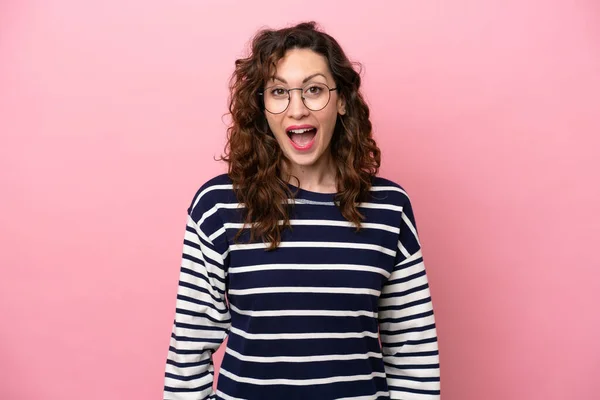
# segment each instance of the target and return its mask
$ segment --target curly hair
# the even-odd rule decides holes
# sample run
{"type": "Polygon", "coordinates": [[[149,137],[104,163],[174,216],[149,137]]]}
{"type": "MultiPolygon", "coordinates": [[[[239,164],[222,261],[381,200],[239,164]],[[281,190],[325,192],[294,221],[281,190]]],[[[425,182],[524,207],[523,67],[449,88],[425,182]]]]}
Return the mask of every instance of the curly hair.
{"type": "Polygon", "coordinates": [[[295,195],[282,177],[282,164],[287,162],[267,122],[263,102],[258,94],[272,75],[278,62],[291,49],[309,49],[325,57],[336,84],[338,93],[345,101],[346,112],[343,116],[338,114],[330,146],[332,157],[336,166],[336,179],[337,191],[334,200],[345,219],[354,223],[358,231],[364,218],[356,206],[368,197],[372,179],[379,171],[381,152],[372,136],[372,127],[369,108],[359,90],[361,83],[360,73],[352,67],[360,64],[351,62],[335,39],[318,28],[315,22],[311,21],[278,30],[262,29],[253,38],[249,56],[235,60],[235,69],[230,79],[229,112],[231,116],[231,124],[227,130],[227,141],[224,155],[220,158],[228,163],[228,174],[233,183],[234,191],[239,202],[245,205],[244,227],[240,229],[235,237],[236,242],[246,226],[250,225],[250,241],[260,238],[264,243],[270,243],[269,249],[276,249],[281,241],[281,229],[291,228],[289,217],[290,211],[287,199],[295,195]]]}

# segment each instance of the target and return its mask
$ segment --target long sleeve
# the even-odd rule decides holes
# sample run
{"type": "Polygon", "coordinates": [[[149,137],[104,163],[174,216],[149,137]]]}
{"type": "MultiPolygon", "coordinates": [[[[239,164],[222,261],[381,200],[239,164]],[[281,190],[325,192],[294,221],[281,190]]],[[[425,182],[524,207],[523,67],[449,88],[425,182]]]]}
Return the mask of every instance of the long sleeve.
{"type": "Polygon", "coordinates": [[[168,400],[201,400],[212,399],[214,395],[212,390],[214,371],[212,356],[224,340],[230,327],[230,314],[225,300],[228,253],[223,235],[218,234],[222,227],[215,223],[214,209],[204,213],[198,206],[191,213],[192,207],[188,212],[176,304],[176,311],[166,365],[163,399],[168,400]],[[214,236],[219,240],[217,244],[213,243],[214,236]]]}
{"type": "Polygon", "coordinates": [[[414,400],[440,400],[440,370],[437,334],[430,291],[412,207],[408,196],[403,208],[395,267],[384,287],[379,302],[379,322],[385,370],[391,399],[414,400]]]}

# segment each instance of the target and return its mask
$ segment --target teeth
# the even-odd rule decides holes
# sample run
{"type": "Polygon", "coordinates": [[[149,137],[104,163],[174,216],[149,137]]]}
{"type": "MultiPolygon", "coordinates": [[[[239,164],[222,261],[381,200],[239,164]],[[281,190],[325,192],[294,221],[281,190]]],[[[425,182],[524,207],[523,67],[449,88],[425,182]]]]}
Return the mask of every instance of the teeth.
{"type": "Polygon", "coordinates": [[[307,132],[314,129],[315,128],[304,128],[306,129],[301,129],[289,130],[288,132],[300,134],[301,133],[307,132]]]}

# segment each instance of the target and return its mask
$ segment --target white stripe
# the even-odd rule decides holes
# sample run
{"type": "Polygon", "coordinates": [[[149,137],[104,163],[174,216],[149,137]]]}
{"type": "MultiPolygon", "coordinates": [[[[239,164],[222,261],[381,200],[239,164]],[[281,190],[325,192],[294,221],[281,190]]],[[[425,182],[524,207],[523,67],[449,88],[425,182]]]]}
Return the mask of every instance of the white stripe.
{"type": "Polygon", "coordinates": [[[218,397],[225,399],[223,400],[246,400],[246,399],[230,396],[226,394],[219,390],[216,391],[218,397]]]}
{"type": "MultiPolygon", "coordinates": [[[[292,225],[305,225],[328,226],[336,226],[354,228],[357,226],[355,224],[349,221],[322,220],[290,220],[292,225]]],[[[396,234],[400,232],[399,228],[383,224],[375,223],[362,223],[361,226],[366,229],[376,229],[388,231],[396,234]]]]}
{"type": "MultiPolygon", "coordinates": [[[[403,210],[404,207],[390,204],[385,204],[366,202],[362,202],[355,205],[360,208],[383,209],[402,212],[403,210]]],[[[337,205],[333,202],[314,201],[302,199],[288,199],[283,203],[292,204],[322,205],[334,206],[337,205]]]]}
{"type": "Polygon", "coordinates": [[[221,185],[214,185],[207,188],[200,193],[197,197],[193,204],[193,208],[194,208],[202,197],[207,193],[214,190],[229,190],[233,189],[233,185],[231,184],[223,184],[221,185]]]}
{"type": "Polygon", "coordinates": [[[393,280],[401,278],[406,278],[413,275],[424,272],[425,268],[425,265],[422,259],[419,259],[419,261],[409,266],[405,266],[404,268],[395,270],[392,274],[390,279],[393,280]]]}
{"type": "Polygon", "coordinates": [[[395,296],[382,299],[379,300],[379,307],[385,307],[402,305],[411,302],[420,298],[426,298],[430,296],[430,292],[428,287],[426,285],[422,285],[424,287],[418,291],[405,295],[401,296],[398,294],[395,296]]]}
{"type": "MultiPolygon", "coordinates": [[[[440,390],[440,381],[422,382],[409,379],[405,379],[392,377],[387,377],[388,385],[402,387],[408,389],[440,390]]],[[[439,369],[437,368],[423,369],[412,369],[409,376],[416,377],[423,377],[423,372],[427,371],[430,373],[424,376],[431,375],[434,377],[439,378],[439,369]]],[[[405,395],[410,393],[402,391],[402,399],[415,400],[421,400],[422,396],[421,395],[413,397],[405,395]]],[[[395,370],[399,372],[398,376],[404,376],[408,374],[405,368],[401,370],[395,370]]],[[[385,369],[387,374],[394,375],[390,370],[390,369],[386,364],[385,369]]],[[[434,398],[439,399],[439,396],[434,398]]]]}
{"type": "MultiPolygon", "coordinates": [[[[181,389],[192,389],[198,387],[203,386],[212,382],[213,378],[210,374],[206,374],[200,378],[188,381],[184,381],[175,379],[168,377],[165,378],[164,385],[168,387],[176,388],[181,389]]],[[[204,398],[210,394],[212,390],[210,387],[200,392],[195,392],[196,398],[204,398]]],[[[195,398],[193,396],[189,399],[195,398]]],[[[174,398],[180,398],[179,396],[174,398]]],[[[166,392],[169,393],[168,389],[166,392]]]]}
{"type": "MultiPolygon", "coordinates": [[[[203,370],[199,371],[197,366],[185,367],[176,366],[168,363],[166,365],[166,372],[171,373],[178,376],[186,377],[196,375],[200,372],[204,372],[203,370]]],[[[205,352],[201,354],[190,355],[192,357],[180,357],[184,355],[169,352],[169,360],[182,363],[183,364],[191,362],[199,362],[204,361],[210,358],[210,352],[205,352]]]]}
{"type": "Polygon", "coordinates": [[[401,293],[408,291],[416,287],[428,284],[428,280],[426,275],[421,275],[423,276],[418,277],[406,282],[390,284],[387,284],[383,287],[382,292],[384,294],[394,295],[397,297],[401,293]]]}
{"type": "MultiPolygon", "coordinates": [[[[408,364],[405,358],[408,358],[401,353],[422,352],[431,352],[438,351],[438,345],[436,341],[431,343],[427,343],[415,345],[413,344],[401,344],[393,346],[386,344],[386,348],[385,353],[388,355],[393,355],[402,361],[395,363],[404,364],[408,364]]],[[[436,356],[415,356],[414,359],[424,359],[430,357],[438,357],[436,356]]],[[[417,364],[425,364],[429,363],[429,361],[417,361],[417,364]]],[[[419,339],[426,339],[423,337],[419,336],[419,339]]],[[[397,343],[395,342],[389,342],[392,343],[397,343]]]]}
{"type": "Polygon", "coordinates": [[[244,355],[227,347],[226,352],[237,359],[242,361],[262,363],[275,363],[279,362],[298,363],[323,362],[326,361],[342,361],[375,358],[383,358],[381,353],[374,352],[351,354],[335,354],[312,356],[274,356],[270,357],[256,356],[250,356],[244,355]]]}
{"type": "MultiPolygon", "coordinates": [[[[180,299],[176,299],[176,308],[193,312],[205,314],[210,317],[217,320],[224,320],[229,319],[229,312],[220,313],[218,310],[219,306],[224,307],[225,306],[221,303],[214,302],[212,298],[207,298],[207,296],[203,293],[206,296],[202,296],[201,300],[211,303],[218,309],[216,310],[207,306],[198,304],[188,300],[180,299]]],[[[187,289],[183,286],[180,290],[179,294],[183,294],[183,289],[187,289]]],[[[191,296],[185,294],[189,297],[191,296]]]]}
{"type": "Polygon", "coordinates": [[[204,213],[196,225],[201,226],[206,219],[211,216],[215,213],[220,209],[222,208],[227,209],[231,209],[244,208],[245,206],[244,204],[238,203],[216,203],[212,208],[204,213]]]}
{"type": "Polygon", "coordinates": [[[357,205],[358,207],[376,209],[383,209],[401,212],[403,211],[403,207],[394,205],[386,204],[372,203],[368,203],[364,202],[366,203],[360,203],[357,205]]]}
{"type": "MultiPolygon", "coordinates": [[[[411,376],[416,377],[439,377],[440,370],[436,367],[430,368],[417,368],[411,369],[411,376]]],[[[406,369],[400,369],[386,365],[383,366],[386,372],[392,375],[402,375],[406,374],[406,369]]],[[[393,356],[385,356],[384,358],[386,362],[392,363],[396,363],[402,360],[397,357],[393,356]]],[[[438,365],[439,359],[434,363],[438,365]]]]}
{"type": "MultiPolygon", "coordinates": [[[[221,254],[206,246],[203,242],[196,240],[195,235],[186,230],[184,237],[184,239],[198,245],[200,249],[197,248],[184,243],[184,248],[183,250],[184,254],[200,259],[205,265],[206,269],[211,265],[218,270],[222,270],[218,273],[224,280],[224,271],[217,265],[224,265],[224,258],[221,254]]],[[[207,240],[206,236],[204,239],[207,240]]]]}
{"type": "MultiPolygon", "coordinates": [[[[213,400],[216,398],[212,397],[207,397],[212,389],[213,388],[208,388],[201,392],[194,391],[192,392],[174,392],[164,391],[163,400],[196,400],[200,399],[213,400]]],[[[177,384],[171,387],[178,387],[179,385],[177,384]]]]}
{"type": "Polygon", "coordinates": [[[376,229],[384,230],[387,231],[398,234],[400,231],[400,229],[396,227],[389,226],[389,225],[374,223],[362,223],[361,226],[365,228],[376,229]]]}
{"type": "MultiPolygon", "coordinates": [[[[212,320],[205,317],[196,316],[180,313],[176,313],[176,322],[181,325],[182,324],[190,325],[196,327],[214,327],[222,329],[222,332],[225,332],[230,326],[230,321],[223,321],[227,317],[223,317],[216,322],[212,320]]],[[[181,328],[176,328],[179,330],[175,331],[179,334],[181,328]]],[[[202,335],[203,336],[197,335],[203,338],[206,336],[202,335]]],[[[218,345],[214,346],[218,348],[218,345]]]]}
{"type": "MultiPolygon", "coordinates": [[[[396,331],[419,326],[424,326],[431,325],[435,323],[435,319],[433,315],[415,320],[400,322],[390,322],[380,323],[380,330],[385,331],[396,331]]],[[[396,341],[408,340],[415,337],[415,335],[419,335],[419,332],[407,332],[409,333],[399,334],[394,335],[396,341]]]]}
{"type": "Polygon", "coordinates": [[[362,338],[369,337],[374,338],[378,338],[378,333],[366,331],[360,332],[343,332],[339,333],[335,332],[322,332],[300,333],[285,333],[263,334],[256,334],[248,333],[232,326],[230,332],[247,339],[260,340],[286,340],[309,339],[339,339],[362,338]]]}
{"type": "Polygon", "coordinates": [[[380,397],[382,396],[386,397],[390,396],[388,391],[380,391],[372,395],[363,396],[351,397],[338,398],[335,400],[376,400],[380,397]]]}
{"type": "MultiPolygon", "coordinates": [[[[201,339],[209,338],[218,339],[222,341],[226,338],[226,332],[230,325],[230,323],[215,324],[211,320],[209,324],[197,325],[199,327],[197,329],[177,327],[175,329],[175,333],[180,336],[201,339]],[[222,328],[222,330],[203,329],[204,328],[214,327],[220,325],[222,328]]],[[[218,347],[218,344],[213,346],[218,347]]]]}
{"type": "Polygon", "coordinates": [[[403,194],[408,197],[408,196],[407,192],[397,187],[391,186],[374,186],[369,189],[372,191],[395,191],[403,194]]]}
{"type": "Polygon", "coordinates": [[[219,370],[223,375],[237,382],[241,382],[258,385],[285,385],[304,386],[324,384],[353,381],[370,380],[376,378],[376,377],[385,378],[386,374],[383,372],[374,372],[370,374],[362,375],[341,376],[337,376],[325,378],[311,379],[259,379],[243,377],[238,376],[222,368],[219,370]]]}
{"type": "MultiPolygon", "coordinates": [[[[256,225],[255,223],[251,224],[241,223],[234,223],[225,222],[223,225],[224,229],[238,229],[242,228],[247,229],[251,227],[252,225],[256,225]]],[[[278,221],[280,222],[280,226],[282,221],[278,221]]]]}
{"type": "Polygon", "coordinates": [[[261,311],[245,310],[240,309],[233,305],[230,305],[231,310],[239,314],[254,317],[267,317],[290,316],[312,316],[317,317],[321,316],[336,317],[357,317],[364,316],[373,318],[377,318],[377,313],[363,310],[354,311],[332,310],[265,310],[261,311]]]}
{"type": "MultiPolygon", "coordinates": [[[[388,209],[396,211],[402,211],[404,207],[391,204],[386,204],[366,202],[356,203],[357,207],[367,208],[388,209]]],[[[336,206],[335,202],[331,201],[314,201],[298,198],[294,199],[292,198],[288,198],[282,202],[285,204],[292,204],[296,203],[303,204],[312,204],[321,205],[336,206]]],[[[245,204],[237,203],[217,203],[223,205],[222,209],[223,208],[245,208],[245,204]]],[[[225,186],[229,186],[230,189],[232,185],[218,185],[217,186],[209,188],[202,193],[195,201],[194,206],[195,207],[199,200],[205,192],[215,189],[226,189],[225,186]]],[[[401,192],[405,194],[405,192],[401,192]]]]}
{"type": "Polygon", "coordinates": [[[402,217],[403,220],[407,225],[413,234],[418,244],[420,245],[419,237],[418,236],[416,230],[414,226],[410,220],[406,215],[407,214],[403,214],[402,217]]]}
{"type": "Polygon", "coordinates": [[[420,248],[419,250],[409,257],[398,264],[396,265],[397,267],[411,262],[418,259],[422,257],[422,251],[420,248]]]}
{"type": "Polygon", "coordinates": [[[387,278],[391,274],[386,270],[381,268],[370,266],[350,264],[260,264],[258,265],[239,267],[230,267],[228,271],[230,274],[262,271],[275,270],[300,270],[313,271],[311,270],[323,271],[332,270],[349,271],[372,272],[380,274],[387,278]]]}
{"type": "MultiPolygon", "coordinates": [[[[196,235],[186,229],[184,236],[184,239],[198,245],[200,249],[188,245],[184,243],[184,252],[189,255],[202,260],[206,264],[206,258],[214,262],[209,264],[217,264],[224,265],[224,261],[228,253],[228,249],[224,254],[221,254],[211,248],[207,247],[202,241],[198,240],[198,236],[205,240],[204,241],[213,245],[212,239],[206,236],[200,228],[199,223],[197,225],[188,215],[188,225],[198,234],[196,235]]],[[[219,275],[224,279],[223,270],[219,275]]],[[[209,265],[205,265],[208,269],[209,265]]],[[[216,267],[218,271],[220,268],[216,267]]],[[[202,222],[203,215],[200,223],[202,222]]],[[[224,228],[220,228],[224,231],[224,228]]],[[[211,237],[215,235],[214,233],[211,237]]]]}
{"type": "Polygon", "coordinates": [[[229,295],[251,295],[256,294],[279,293],[316,293],[339,294],[348,294],[355,295],[366,294],[376,296],[380,296],[380,291],[372,289],[340,287],[257,287],[259,288],[245,289],[229,289],[229,295]]]}
{"type": "MultiPolygon", "coordinates": [[[[299,226],[337,226],[341,227],[356,228],[355,224],[349,221],[325,220],[295,219],[291,219],[289,224],[299,226]]],[[[360,227],[367,229],[377,229],[387,231],[398,234],[401,230],[399,228],[383,224],[375,223],[362,223],[360,227]]],[[[250,228],[250,224],[238,223],[224,223],[224,229],[231,229],[250,228]]],[[[218,236],[223,233],[223,228],[211,235],[211,239],[218,236]]],[[[284,221],[279,219],[279,225],[283,225],[284,221]]]]}
{"type": "MultiPolygon", "coordinates": [[[[399,347],[388,347],[395,354],[393,355],[384,357],[388,363],[393,363],[395,362],[400,364],[409,365],[415,365],[439,364],[439,355],[416,357],[407,357],[395,353],[403,348],[399,347]]],[[[408,368],[403,368],[399,370],[405,373],[408,368]]],[[[406,350],[406,348],[403,349],[406,350]]]]}
{"type": "MultiPolygon", "coordinates": [[[[341,242],[321,242],[299,241],[289,242],[291,241],[285,241],[280,244],[280,248],[337,248],[360,249],[371,250],[376,251],[395,257],[396,251],[391,250],[382,246],[363,243],[341,242]]],[[[237,244],[231,245],[229,249],[230,251],[262,249],[270,247],[270,243],[252,243],[248,244],[237,244]]]]}
{"type": "Polygon", "coordinates": [[[225,233],[225,227],[222,227],[211,235],[210,234],[209,240],[210,238],[210,242],[213,242],[215,238],[216,238],[225,233]]]}
{"type": "Polygon", "coordinates": [[[431,301],[426,303],[414,305],[408,308],[400,310],[393,310],[381,311],[380,316],[379,315],[380,320],[387,319],[396,319],[410,317],[419,314],[425,313],[433,310],[431,301]]]}
{"type": "MultiPolygon", "coordinates": [[[[201,349],[209,353],[211,352],[208,350],[215,350],[215,351],[219,348],[220,344],[213,343],[209,343],[209,345],[203,346],[200,343],[192,341],[175,341],[172,337],[170,342],[173,347],[179,350],[193,350],[196,352],[201,349]]],[[[196,358],[192,357],[189,360],[193,362],[197,361],[197,354],[196,358]]],[[[221,337],[222,338],[218,338],[221,342],[225,338],[221,337]]],[[[193,369],[195,367],[189,367],[189,369],[193,369]]]]}
{"type": "MultiPolygon", "coordinates": [[[[212,264],[214,268],[216,266],[213,264],[218,264],[222,266],[224,265],[224,259],[222,255],[216,251],[211,248],[206,246],[204,243],[200,242],[200,246],[202,254],[202,258],[204,262],[207,269],[211,269],[209,264],[212,264]],[[207,262],[209,260],[213,261],[213,263],[207,262]]],[[[216,267],[215,270],[219,271],[218,275],[222,278],[224,278],[223,274],[225,273],[220,268],[216,267]]]]}
{"type": "MultiPolygon", "coordinates": [[[[355,205],[360,208],[383,209],[402,212],[404,207],[391,204],[385,204],[366,202],[362,202],[355,205]]],[[[231,209],[242,208],[246,208],[245,204],[241,203],[217,203],[210,210],[206,212],[201,221],[202,222],[208,217],[216,212],[217,209],[222,208],[231,209]]],[[[285,204],[297,204],[320,205],[335,206],[335,202],[320,202],[301,199],[289,199],[289,198],[282,202],[285,204]]]]}
{"type": "MultiPolygon", "coordinates": [[[[203,288],[209,291],[212,296],[216,298],[221,298],[221,295],[209,282],[214,281],[214,280],[208,278],[208,283],[207,281],[196,276],[192,274],[182,271],[180,274],[180,280],[187,283],[203,288]]],[[[199,273],[206,277],[207,275],[203,272],[208,270],[204,269],[198,267],[196,263],[183,257],[181,264],[182,270],[184,267],[186,268],[199,273]]],[[[204,297],[209,295],[195,289],[191,289],[196,291],[196,295],[194,297],[201,299],[203,296],[205,300],[210,302],[213,301],[210,297],[204,297]]],[[[224,287],[222,283],[221,286],[224,287]]]]}
{"type": "Polygon", "coordinates": [[[411,257],[410,256],[410,254],[400,241],[398,241],[398,247],[401,252],[405,258],[411,257]]]}

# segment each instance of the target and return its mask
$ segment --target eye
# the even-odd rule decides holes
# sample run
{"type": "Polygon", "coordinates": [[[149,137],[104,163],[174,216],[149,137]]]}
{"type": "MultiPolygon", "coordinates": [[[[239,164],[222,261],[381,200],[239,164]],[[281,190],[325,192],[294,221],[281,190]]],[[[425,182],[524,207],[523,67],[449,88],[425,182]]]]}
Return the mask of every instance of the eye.
{"type": "Polygon", "coordinates": [[[317,85],[313,85],[306,88],[305,93],[308,94],[312,95],[316,95],[320,94],[323,90],[323,88],[317,85]]]}
{"type": "Polygon", "coordinates": [[[316,99],[321,98],[326,91],[325,87],[321,84],[316,83],[308,86],[304,88],[303,93],[304,93],[304,97],[307,98],[316,99]]]}
{"type": "Polygon", "coordinates": [[[271,96],[276,97],[285,97],[287,94],[287,90],[281,87],[274,87],[276,88],[272,88],[269,92],[271,96]]]}

